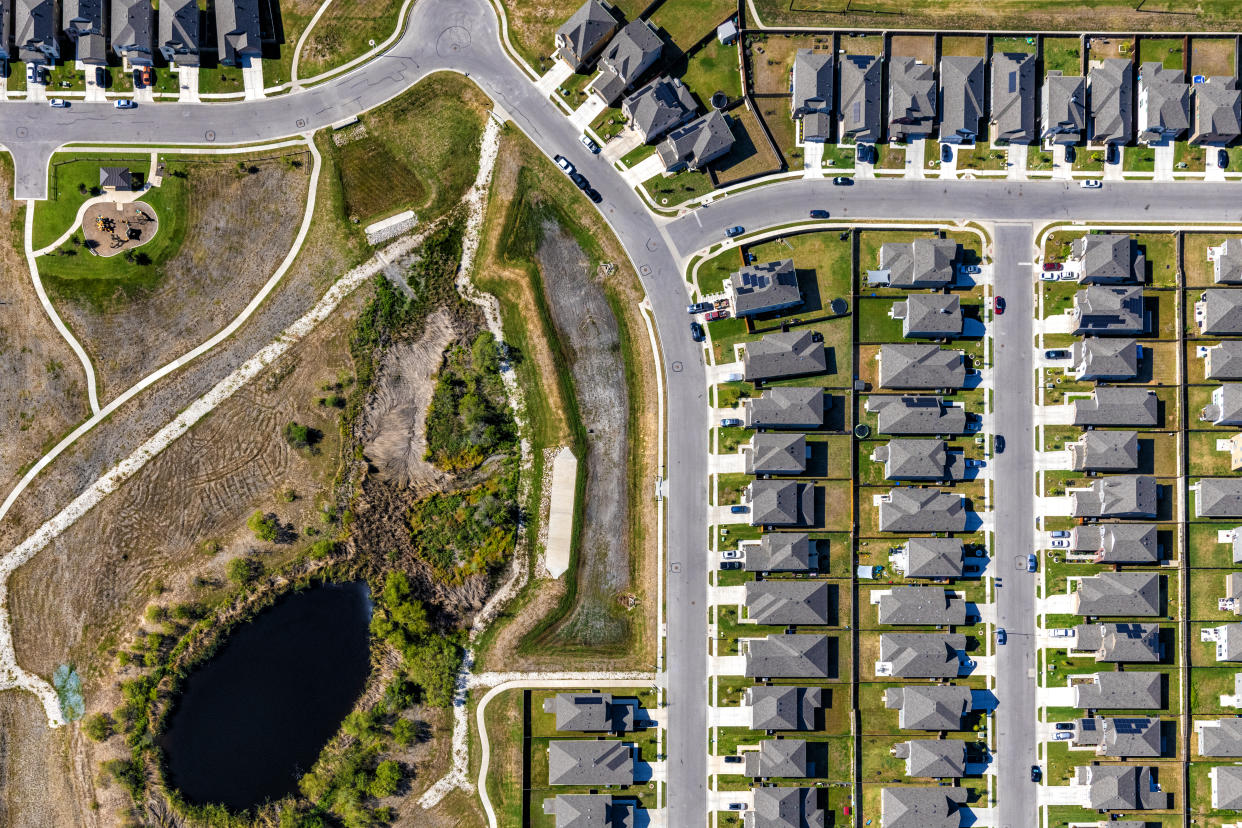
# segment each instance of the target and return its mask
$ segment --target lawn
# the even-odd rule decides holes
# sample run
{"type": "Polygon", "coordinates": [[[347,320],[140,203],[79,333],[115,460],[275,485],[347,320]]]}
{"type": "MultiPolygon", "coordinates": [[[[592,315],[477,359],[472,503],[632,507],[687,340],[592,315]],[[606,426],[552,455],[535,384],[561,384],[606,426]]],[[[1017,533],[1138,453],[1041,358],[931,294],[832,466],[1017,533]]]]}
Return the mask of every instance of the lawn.
{"type": "Polygon", "coordinates": [[[941,56],[955,56],[986,57],[986,38],[981,36],[943,36],[941,42],[941,56]]]}
{"type": "Polygon", "coordinates": [[[1129,146],[1124,148],[1123,155],[1123,169],[1128,172],[1154,172],[1154,148],[1147,146],[1129,146]]]}
{"type": "Polygon", "coordinates": [[[53,242],[70,227],[81,204],[98,193],[100,167],[123,166],[142,174],[144,182],[150,169],[150,155],[142,155],[109,157],[94,153],[83,156],[75,156],[69,153],[58,153],[51,160],[48,190],[49,199],[35,202],[34,248],[39,249],[53,242]]]}
{"type": "Polygon", "coordinates": [[[1205,168],[1205,150],[1203,146],[1193,144],[1183,141],[1179,141],[1174,144],[1174,165],[1176,170],[1183,170],[1197,172],[1203,172],[1205,168]]]}
{"type": "Polygon", "coordinates": [[[1017,53],[1036,54],[1037,45],[1034,38],[1020,37],[993,37],[993,54],[1008,53],[1017,53]]]}
{"type": "Polygon", "coordinates": [[[1051,37],[1043,39],[1043,67],[1045,74],[1050,71],[1057,70],[1068,76],[1078,76],[1082,74],[1081,59],[1081,46],[1080,39],[1076,37],[1051,37]]]}
{"type": "Polygon", "coordinates": [[[1141,38],[1139,46],[1139,63],[1156,62],[1161,63],[1165,68],[1180,70],[1185,68],[1185,63],[1183,49],[1183,40],[1174,38],[1141,38]]]}
{"type": "Polygon", "coordinates": [[[1184,237],[1183,262],[1186,274],[1186,285],[1189,288],[1213,286],[1213,263],[1207,260],[1207,248],[1219,245],[1228,236],[1224,234],[1208,233],[1187,233],[1184,237]]]}
{"type": "Polygon", "coordinates": [[[1189,474],[1196,476],[1228,476],[1232,474],[1230,467],[1230,457],[1228,451],[1217,450],[1216,441],[1229,439],[1227,435],[1218,432],[1190,431],[1188,435],[1189,474]]]}
{"type": "Polygon", "coordinates": [[[650,18],[652,24],[666,32],[673,42],[686,52],[702,38],[713,33],[716,27],[737,12],[737,3],[732,0],[666,0],[650,18]]]}
{"type": "Polygon", "coordinates": [[[957,166],[959,170],[1006,170],[1007,154],[1005,150],[994,150],[985,143],[981,142],[969,147],[959,147],[957,151],[957,166]]]}
{"type": "Polygon", "coordinates": [[[1038,145],[1032,145],[1028,147],[1028,160],[1027,169],[1030,171],[1040,171],[1051,170],[1053,166],[1053,157],[1052,153],[1044,150],[1038,145]]]}
{"type": "Polygon", "coordinates": [[[782,165],[780,160],[773,151],[755,114],[748,109],[739,107],[731,111],[729,118],[735,141],[732,150],[710,164],[716,172],[719,185],[724,186],[765,173],[779,171],[782,165]]]}
{"type": "Polygon", "coordinates": [[[706,172],[685,170],[670,176],[659,174],[646,181],[642,185],[656,202],[662,206],[671,207],[698,198],[711,192],[714,188],[711,177],[706,172]]]}
{"type": "Polygon", "coordinates": [[[701,104],[706,106],[715,92],[724,91],[731,100],[741,97],[741,83],[736,46],[724,46],[714,39],[708,45],[694,54],[688,61],[686,70],[681,79],[697,96],[701,104]]]}
{"type": "MultiPolygon", "coordinates": [[[[399,23],[398,17],[403,0],[351,0],[345,3],[337,2],[331,3],[308,36],[300,57],[299,77],[310,78],[342,65],[372,49],[374,44],[382,43],[397,30],[399,23]]],[[[297,41],[291,41],[287,48],[292,49],[297,41]]]]}
{"type": "Polygon", "coordinates": [[[204,94],[222,94],[233,93],[240,94],[244,92],[243,70],[239,67],[224,65],[218,65],[210,67],[204,65],[199,68],[199,93],[204,94]]]}
{"type": "MultiPolygon", "coordinates": [[[[298,41],[318,7],[320,0],[288,0],[280,5],[275,22],[278,27],[275,40],[269,44],[264,55],[264,85],[268,87],[280,85],[291,80],[292,64],[298,41]]],[[[165,69],[164,74],[173,75],[165,69]]]]}

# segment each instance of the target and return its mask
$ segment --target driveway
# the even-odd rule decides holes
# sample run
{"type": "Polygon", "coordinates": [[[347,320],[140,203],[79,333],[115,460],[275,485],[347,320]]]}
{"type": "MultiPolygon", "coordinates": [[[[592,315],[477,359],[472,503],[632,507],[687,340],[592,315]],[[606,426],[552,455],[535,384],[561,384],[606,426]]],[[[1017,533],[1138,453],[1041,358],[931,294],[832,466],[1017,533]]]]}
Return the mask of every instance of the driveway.
{"type": "Polygon", "coordinates": [[[199,74],[196,67],[185,67],[169,69],[177,74],[179,81],[179,102],[185,104],[200,103],[199,90],[199,74]]]}
{"type": "Polygon", "coordinates": [[[1154,152],[1154,181],[1174,181],[1174,174],[1175,148],[1172,142],[1166,141],[1153,146],[1154,152]]]}
{"type": "Polygon", "coordinates": [[[573,68],[562,59],[558,59],[555,63],[535,84],[536,90],[546,97],[551,97],[555,91],[559,87],[574,74],[573,68]]]}
{"type": "Polygon", "coordinates": [[[245,93],[246,100],[256,100],[264,98],[263,59],[246,59],[242,68],[245,93]]]}
{"type": "Polygon", "coordinates": [[[825,176],[822,165],[825,145],[821,142],[811,141],[804,144],[804,178],[821,178],[825,176]]]}
{"type": "MultiPolygon", "coordinates": [[[[933,145],[937,148],[938,156],[936,156],[940,159],[939,174],[940,179],[956,179],[958,176],[957,164],[958,160],[958,155],[962,148],[961,146],[951,145],[951,160],[945,162],[941,144],[933,145]]],[[[923,143],[931,143],[929,142],[920,142],[923,143]]]]}
{"type": "Polygon", "coordinates": [[[1025,180],[1027,176],[1029,155],[1029,147],[1025,145],[1017,145],[1011,144],[1006,148],[1007,164],[1007,177],[1012,180],[1025,180]]]}
{"type": "Polygon", "coordinates": [[[632,167],[625,170],[620,173],[623,179],[632,186],[636,187],[648,180],[664,172],[664,166],[657,152],[632,167]]]}
{"type": "Polygon", "coordinates": [[[928,140],[924,139],[916,139],[907,144],[905,160],[905,179],[921,179],[925,177],[924,163],[928,140]]]}
{"type": "Polygon", "coordinates": [[[583,132],[591,125],[608,106],[599,95],[589,94],[585,103],[578,107],[569,117],[570,122],[578,131],[583,132]]]}

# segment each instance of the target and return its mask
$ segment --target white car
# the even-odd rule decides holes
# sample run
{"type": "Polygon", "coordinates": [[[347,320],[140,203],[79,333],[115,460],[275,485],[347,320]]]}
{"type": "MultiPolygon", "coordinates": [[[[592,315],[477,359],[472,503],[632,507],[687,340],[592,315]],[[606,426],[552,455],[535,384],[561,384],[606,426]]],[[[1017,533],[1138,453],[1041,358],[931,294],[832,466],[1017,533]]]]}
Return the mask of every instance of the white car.
{"type": "Polygon", "coordinates": [[[114,108],[124,110],[137,108],[138,104],[134,101],[130,99],[117,99],[114,104],[114,108]]]}
{"type": "Polygon", "coordinates": [[[1062,741],[1069,740],[1073,738],[1075,734],[1073,732],[1065,731],[1057,731],[1054,735],[1054,740],[1058,741],[1062,741]]]}
{"type": "Polygon", "coordinates": [[[571,175],[575,172],[575,167],[570,161],[563,156],[557,154],[554,159],[558,167],[563,170],[566,174],[571,175]]]}
{"type": "Polygon", "coordinates": [[[1103,187],[1102,181],[1094,179],[1080,181],[1080,188],[1087,189],[1099,189],[1103,187]]]}
{"type": "Polygon", "coordinates": [[[737,550],[725,550],[722,554],[723,558],[728,560],[737,559],[741,559],[741,553],[737,550]]]}
{"type": "Polygon", "coordinates": [[[1067,628],[1057,628],[1050,631],[1052,637],[1057,638],[1065,638],[1074,637],[1076,634],[1075,630],[1067,628]]]}
{"type": "Polygon", "coordinates": [[[723,379],[724,382],[738,382],[742,381],[744,377],[741,373],[733,372],[725,375],[723,379]]]}
{"type": "Polygon", "coordinates": [[[585,134],[579,137],[579,139],[583,146],[593,153],[600,153],[600,147],[585,134]]]}
{"type": "Polygon", "coordinates": [[[1062,539],[1056,539],[1051,541],[1051,547],[1055,549],[1065,549],[1069,548],[1069,541],[1062,539]]]}
{"type": "Polygon", "coordinates": [[[1061,275],[1056,272],[1041,271],[1040,275],[1040,279],[1044,281],[1058,281],[1061,275]]]}
{"type": "Polygon", "coordinates": [[[54,108],[69,108],[69,102],[64,99],[54,98],[49,100],[50,106],[54,108]]]}

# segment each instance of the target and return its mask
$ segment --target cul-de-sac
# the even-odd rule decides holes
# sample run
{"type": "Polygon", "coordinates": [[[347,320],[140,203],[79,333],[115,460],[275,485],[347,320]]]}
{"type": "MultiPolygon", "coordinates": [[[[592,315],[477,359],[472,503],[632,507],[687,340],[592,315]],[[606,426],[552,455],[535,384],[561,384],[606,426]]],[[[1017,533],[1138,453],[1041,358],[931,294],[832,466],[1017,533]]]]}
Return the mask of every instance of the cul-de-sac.
{"type": "Polygon", "coordinates": [[[1223,0],[0,0],[0,828],[1242,828],[1242,4],[1223,0]]]}

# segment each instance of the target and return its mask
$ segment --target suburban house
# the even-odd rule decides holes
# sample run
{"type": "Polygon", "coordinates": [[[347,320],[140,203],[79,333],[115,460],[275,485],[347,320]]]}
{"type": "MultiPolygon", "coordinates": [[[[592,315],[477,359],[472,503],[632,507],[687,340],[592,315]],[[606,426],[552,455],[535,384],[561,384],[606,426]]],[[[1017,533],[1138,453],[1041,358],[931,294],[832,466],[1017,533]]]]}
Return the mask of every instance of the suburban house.
{"type": "Polygon", "coordinates": [[[1145,256],[1131,236],[1123,234],[1088,234],[1072,241],[1068,263],[1079,270],[1079,283],[1084,284],[1105,284],[1144,283],[1146,268],[1145,256]]]}
{"type": "Polygon", "coordinates": [[[1075,293],[1072,312],[1075,327],[1073,333],[1079,335],[1112,336],[1141,335],[1146,331],[1143,290],[1139,287],[1091,285],[1075,293]]]}
{"type": "Polygon", "coordinates": [[[1195,517],[1242,517],[1242,478],[1203,478],[1189,487],[1195,495],[1195,517]]]}
{"type": "Polygon", "coordinates": [[[1123,381],[1137,378],[1142,348],[1134,339],[1107,339],[1091,338],[1075,342],[1071,347],[1072,373],[1076,379],[1090,381],[1123,381]]]}
{"type": "Polygon", "coordinates": [[[758,475],[782,475],[801,474],[806,471],[808,451],[805,434],[760,432],[755,434],[743,452],[745,459],[745,470],[747,474],[758,475]]]}
{"type": "Polygon", "coordinates": [[[792,116],[802,122],[802,140],[812,142],[828,142],[831,136],[834,82],[834,55],[829,52],[815,52],[809,49],[799,49],[795,54],[792,82],[792,116]]]}
{"type": "Polygon", "coordinates": [[[792,259],[786,259],[749,265],[733,273],[724,282],[724,290],[730,302],[735,317],[742,317],[791,308],[802,304],[803,298],[792,259]]]}
{"type": "Polygon", "coordinates": [[[162,0],[157,14],[158,24],[158,47],[165,60],[177,66],[195,67],[199,66],[201,13],[195,0],[162,0]]]}
{"type": "Polygon", "coordinates": [[[153,66],[153,45],[155,14],[150,0],[112,0],[110,25],[111,31],[110,43],[115,54],[132,66],[153,66]]]}
{"type": "Polygon", "coordinates": [[[823,689],[816,687],[779,686],[762,685],[745,688],[742,704],[750,710],[750,728],[754,730],[781,730],[804,731],[815,730],[817,711],[823,707],[823,689]]]}
{"type": "Polygon", "coordinates": [[[570,785],[593,786],[630,785],[634,784],[635,758],[635,748],[632,744],[618,740],[554,740],[547,743],[549,785],[570,785]]]}
{"type": "Polygon", "coordinates": [[[633,828],[639,809],[634,799],[618,799],[608,794],[562,794],[543,801],[543,814],[555,817],[555,828],[633,828]]]}
{"type": "Polygon", "coordinates": [[[657,147],[657,152],[667,172],[675,172],[684,169],[697,170],[729,152],[736,141],[727,118],[720,110],[713,110],[707,114],[670,132],[657,147]]]}
{"type": "Polygon", "coordinates": [[[973,708],[971,688],[962,686],[950,685],[920,685],[922,686],[890,687],[884,690],[885,709],[898,709],[899,728],[905,730],[939,731],[943,730],[958,731],[962,729],[963,716],[973,708]]]}
{"type": "Polygon", "coordinates": [[[1200,631],[1201,642],[1215,642],[1215,657],[1217,662],[1235,662],[1242,661],[1242,623],[1234,622],[1211,628],[1207,628],[1200,631]]]}
{"type": "Polygon", "coordinates": [[[933,396],[878,395],[874,394],[868,397],[864,407],[867,412],[877,414],[877,432],[898,435],[958,435],[967,432],[967,415],[965,409],[958,405],[946,405],[941,398],[933,396]]]}
{"type": "Polygon", "coordinates": [[[219,0],[214,4],[219,58],[221,65],[246,66],[251,61],[260,59],[262,55],[262,39],[259,12],[259,0],[219,0]]]}
{"type": "Polygon", "coordinates": [[[757,341],[746,344],[743,356],[743,374],[747,381],[781,378],[823,373],[827,371],[827,352],[820,336],[810,331],[804,330],[769,334],[757,341]]]}
{"type": "Polygon", "coordinates": [[[1149,572],[1103,572],[1096,575],[1081,578],[1073,595],[1073,611],[1076,615],[1115,617],[1120,616],[1155,617],[1163,614],[1162,585],[1162,575],[1149,572]]]}
{"type": "Polygon", "coordinates": [[[964,548],[960,539],[950,538],[927,538],[915,537],[908,540],[903,548],[889,556],[895,568],[909,578],[947,579],[963,577],[964,572],[964,548]]]}
{"type": "Polygon", "coordinates": [[[1202,756],[1232,758],[1242,758],[1242,718],[1228,718],[1215,720],[1195,722],[1195,728],[1198,732],[1198,742],[1199,752],[1202,756]]]}
{"type": "Polygon", "coordinates": [[[803,778],[815,775],[814,762],[809,759],[807,749],[807,741],[800,739],[766,739],[759,742],[759,749],[745,752],[744,775],[751,778],[803,778]]]}
{"type": "Polygon", "coordinates": [[[1191,129],[1191,143],[1205,145],[1223,145],[1231,143],[1242,136],[1242,92],[1237,78],[1226,76],[1213,76],[1200,83],[1194,84],[1191,89],[1194,105],[1193,123],[1191,129]]]}
{"type": "Polygon", "coordinates": [[[1195,303],[1194,310],[1195,319],[1203,335],[1231,335],[1242,334],[1242,291],[1228,288],[1215,288],[1203,291],[1199,301],[1195,303]]]}
{"type": "Polygon", "coordinates": [[[879,256],[879,268],[875,274],[868,273],[869,279],[874,275],[890,287],[911,289],[922,288],[938,289],[949,287],[955,280],[955,267],[958,257],[958,244],[951,239],[929,238],[919,238],[909,242],[892,242],[881,245],[879,256]]]}
{"type": "Polygon", "coordinates": [[[107,43],[105,25],[104,0],[62,0],[62,24],[65,35],[75,44],[75,60],[90,66],[105,66],[107,61],[107,43]]]}
{"type": "Polygon", "coordinates": [[[1139,462],[1139,445],[1137,432],[1120,430],[1115,431],[1094,430],[1086,432],[1079,440],[1068,445],[1072,471],[1128,472],[1137,470],[1139,462]]]}
{"type": "Polygon", "coordinates": [[[968,515],[965,498],[961,495],[930,488],[899,487],[891,489],[887,495],[880,496],[879,511],[879,527],[882,532],[905,533],[965,532],[968,515]]]}
{"type": "Polygon", "coordinates": [[[898,626],[923,625],[958,626],[966,624],[967,612],[966,601],[958,593],[928,586],[895,586],[887,590],[872,591],[872,602],[878,601],[878,622],[885,625],[898,626]]]}
{"type": "Polygon", "coordinates": [[[826,635],[806,634],[777,634],[762,638],[745,640],[745,676],[751,678],[800,678],[829,679],[829,640],[826,635]]]}
{"type": "Polygon", "coordinates": [[[941,86],[939,139],[945,143],[974,143],[980,134],[980,124],[984,115],[984,61],[979,57],[948,56],[940,59],[940,76],[941,86]]]}
{"type": "Polygon", "coordinates": [[[1074,639],[1069,648],[1071,656],[1090,655],[1098,662],[1117,663],[1155,663],[1161,660],[1160,627],[1156,624],[1130,623],[1097,623],[1077,625],[1074,630],[1074,639]]]}
{"type": "Polygon", "coordinates": [[[745,571],[764,572],[787,571],[794,572],[808,572],[818,568],[818,544],[828,544],[826,540],[811,542],[807,533],[780,532],[764,534],[758,542],[747,544],[744,559],[745,571]]]}
{"type": "Polygon", "coordinates": [[[694,118],[698,106],[690,90],[680,80],[662,76],[651,81],[622,101],[621,108],[630,128],[637,131],[642,137],[644,143],[650,144],[671,130],[681,126],[694,118]]]}
{"type": "Polygon", "coordinates": [[[1074,698],[1073,707],[1090,710],[1140,710],[1163,709],[1163,675],[1156,671],[1115,671],[1072,676],[1075,681],[1072,685],[1074,698]]]}
{"type": "Polygon", "coordinates": [[[1190,127],[1189,110],[1189,88],[1182,70],[1167,69],[1155,61],[1141,64],[1139,74],[1138,113],[1138,140],[1145,144],[1154,144],[1178,139],[1190,127]]]}
{"type": "Polygon", "coordinates": [[[1092,563],[1115,564],[1129,563],[1144,564],[1156,564],[1160,559],[1156,524],[1147,523],[1097,523],[1077,526],[1073,529],[1070,544],[1071,551],[1076,554],[1092,554],[1092,563]]]}
{"type": "Polygon", "coordinates": [[[598,61],[600,73],[590,84],[588,89],[598,95],[610,106],[615,104],[621,97],[662,54],[663,42],[652,24],[644,20],[635,20],[626,24],[611,40],[604,49],[598,61]]]}
{"type": "Polygon", "coordinates": [[[1140,757],[1145,758],[1160,757],[1163,752],[1163,741],[1161,735],[1161,722],[1158,718],[1144,717],[1123,718],[1119,717],[1091,717],[1077,720],[1073,738],[1073,747],[1094,747],[1096,756],[1116,758],[1140,757]]]}
{"type": "Polygon", "coordinates": [[[955,338],[961,335],[963,327],[963,318],[960,306],[960,298],[953,294],[916,293],[909,295],[906,299],[894,302],[892,307],[891,316],[902,321],[903,336],[907,338],[955,338]]]}
{"type": "Polygon", "coordinates": [[[812,430],[824,427],[825,409],[829,407],[830,398],[825,395],[823,389],[812,387],[776,387],[767,390],[760,397],[743,399],[742,404],[747,426],[754,428],[778,428],[812,430]]]}
{"type": "Polygon", "coordinates": [[[1218,610],[1230,610],[1236,615],[1242,615],[1242,572],[1227,572],[1224,577],[1224,597],[1218,601],[1218,610]]]}
{"type": "Polygon", "coordinates": [[[775,526],[808,527],[814,524],[814,484],[788,480],[776,480],[760,479],[752,482],[746,489],[746,499],[750,506],[750,526],[775,526]]]}
{"type": "Polygon", "coordinates": [[[889,73],[889,120],[888,133],[890,140],[906,141],[928,137],[933,131],[936,113],[936,91],[933,67],[911,57],[893,57],[890,62],[889,73]]]}
{"type": "Polygon", "coordinates": [[[1086,130],[1086,101],[1084,78],[1076,76],[1064,76],[1060,69],[1047,72],[1044,83],[1042,101],[1042,139],[1057,144],[1077,144],[1083,140],[1086,130]]]}
{"type": "Polygon", "coordinates": [[[1213,389],[1211,396],[1211,402],[1202,409],[1200,415],[1200,420],[1217,425],[1242,425],[1242,383],[1226,383],[1213,389]]]}
{"type": "Polygon", "coordinates": [[[1205,378],[1216,380],[1242,380],[1242,340],[1228,340],[1203,348],[1205,378]]]}
{"type": "Polygon", "coordinates": [[[1212,789],[1211,796],[1211,807],[1216,810],[1230,810],[1237,811],[1242,810],[1242,766],[1236,765],[1222,765],[1209,768],[1209,777],[1212,789]]]}
{"type": "Polygon", "coordinates": [[[563,60],[577,73],[582,73],[615,33],[619,25],[619,16],[611,4],[602,0],[587,0],[557,30],[555,36],[556,56],[563,60]]]}
{"type": "Polygon", "coordinates": [[[1213,281],[1218,284],[1225,284],[1242,285],[1242,238],[1232,237],[1226,239],[1218,246],[1214,248],[1208,247],[1208,258],[1213,262],[1213,281]]]}
{"type": "Polygon", "coordinates": [[[1096,479],[1088,489],[1070,489],[1072,516],[1077,517],[1125,518],[1155,518],[1157,514],[1158,488],[1155,478],[1147,475],[1115,475],[1096,479]]]}
{"type": "Polygon", "coordinates": [[[55,15],[56,5],[54,0],[13,0],[13,37],[14,51],[18,60],[29,63],[44,64],[59,60],[58,21],[55,15]]]}
{"type": "Polygon", "coordinates": [[[1115,426],[1156,427],[1159,421],[1159,400],[1154,390],[1139,388],[1104,387],[1095,389],[1090,398],[1079,398],[1072,401],[1073,411],[1073,425],[1082,427],[1091,426],[1115,426]]]}
{"type": "Polygon", "coordinates": [[[1035,74],[1036,58],[1034,54],[1008,52],[993,54],[991,65],[991,99],[992,113],[991,122],[995,127],[993,138],[996,142],[1023,145],[1028,145],[1036,142],[1037,130],[1035,108],[1035,74]]]}
{"type": "Polygon", "coordinates": [[[891,480],[934,481],[965,479],[965,464],[963,455],[960,451],[948,452],[945,441],[938,439],[928,439],[910,438],[890,440],[887,444],[876,447],[871,456],[872,461],[883,463],[885,467],[885,477],[891,480]]]}
{"type": "Polygon", "coordinates": [[[829,585],[826,581],[775,579],[771,580],[749,581],[745,584],[746,621],[767,625],[825,625],[829,623],[829,585]]]}
{"type": "Polygon", "coordinates": [[[543,701],[543,712],[555,715],[557,731],[597,732],[619,733],[635,730],[634,717],[636,705],[615,702],[611,693],[559,693],[543,701]]]}
{"type": "Polygon", "coordinates": [[[821,804],[818,789],[803,787],[781,787],[765,786],[753,788],[753,805],[744,814],[743,828],[823,828],[827,825],[826,814],[821,804]]]}
{"type": "Polygon", "coordinates": [[[885,828],[959,828],[963,820],[963,809],[968,799],[968,789],[955,786],[909,787],[885,788],[881,790],[880,808],[881,812],[880,823],[885,828]]]}
{"type": "Polygon", "coordinates": [[[1124,58],[1107,58],[1088,73],[1087,89],[1092,126],[1092,141],[1101,144],[1128,144],[1132,136],[1133,70],[1131,60],[1124,58]]]}
{"type": "Polygon", "coordinates": [[[966,385],[966,369],[964,351],[944,349],[934,344],[896,344],[886,343],[881,345],[878,356],[879,364],[879,384],[881,388],[896,389],[960,389],[966,385]]]}
{"type": "Polygon", "coordinates": [[[1075,767],[1075,784],[1088,786],[1090,808],[1094,810],[1165,810],[1169,804],[1169,795],[1160,791],[1155,779],[1155,768],[1120,764],[1101,764],[1075,767]]]}
{"type": "Polygon", "coordinates": [[[966,773],[966,741],[961,739],[919,739],[896,743],[891,750],[895,758],[905,760],[905,775],[910,777],[940,779],[965,777],[966,773]]]}
{"type": "Polygon", "coordinates": [[[875,666],[875,676],[889,676],[901,678],[950,678],[958,676],[962,666],[967,640],[965,635],[946,633],[882,633],[880,639],[880,654],[875,666]]]}
{"type": "Polygon", "coordinates": [[[843,55],[840,62],[839,73],[840,92],[838,110],[838,140],[851,139],[858,143],[875,143],[881,139],[881,87],[882,63],[880,58],[872,55],[843,55]]]}

